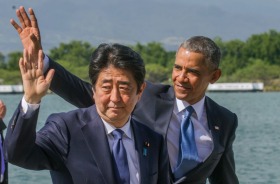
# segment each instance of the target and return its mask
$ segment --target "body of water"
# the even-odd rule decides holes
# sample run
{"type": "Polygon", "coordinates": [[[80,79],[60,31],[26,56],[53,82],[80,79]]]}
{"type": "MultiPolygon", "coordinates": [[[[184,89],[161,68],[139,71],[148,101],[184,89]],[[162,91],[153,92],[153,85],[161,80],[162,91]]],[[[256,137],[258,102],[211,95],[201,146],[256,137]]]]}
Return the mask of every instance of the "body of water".
{"type": "MultiPolygon", "coordinates": [[[[239,125],[236,134],[236,138],[233,147],[235,153],[236,169],[240,184],[280,184],[280,178],[279,172],[280,168],[280,119],[277,114],[280,113],[280,93],[275,92],[271,93],[208,93],[207,95],[220,104],[226,107],[237,114],[239,121],[239,125]]],[[[20,168],[16,166],[9,164],[9,183],[14,184],[39,184],[50,184],[51,182],[50,176],[48,171],[32,171],[20,168]]],[[[44,122],[50,113],[68,111],[74,109],[74,107],[56,95],[47,95],[42,102],[37,129],[43,126],[44,122]]],[[[8,111],[4,121],[7,124],[23,95],[0,95],[0,98],[6,103],[8,111]]]]}

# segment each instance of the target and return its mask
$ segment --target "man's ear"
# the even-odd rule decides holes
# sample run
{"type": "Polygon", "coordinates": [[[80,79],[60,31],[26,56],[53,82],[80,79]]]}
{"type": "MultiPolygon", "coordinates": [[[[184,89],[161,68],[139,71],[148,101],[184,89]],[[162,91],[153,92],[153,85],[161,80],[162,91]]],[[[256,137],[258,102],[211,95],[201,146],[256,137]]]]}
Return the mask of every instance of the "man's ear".
{"type": "Polygon", "coordinates": [[[146,86],[146,82],[144,82],[141,86],[138,92],[139,97],[138,95],[138,101],[139,101],[141,97],[146,86]]]}
{"type": "Polygon", "coordinates": [[[145,82],[141,85],[140,90],[139,92],[143,93],[143,92],[146,87],[146,82],[145,82]]]}
{"type": "Polygon", "coordinates": [[[94,87],[92,87],[93,96],[92,97],[94,101],[95,98],[95,92],[94,87]]]}
{"type": "Polygon", "coordinates": [[[223,72],[219,69],[216,69],[212,74],[211,73],[212,77],[210,81],[211,84],[215,83],[220,77],[222,73],[223,72]]]}

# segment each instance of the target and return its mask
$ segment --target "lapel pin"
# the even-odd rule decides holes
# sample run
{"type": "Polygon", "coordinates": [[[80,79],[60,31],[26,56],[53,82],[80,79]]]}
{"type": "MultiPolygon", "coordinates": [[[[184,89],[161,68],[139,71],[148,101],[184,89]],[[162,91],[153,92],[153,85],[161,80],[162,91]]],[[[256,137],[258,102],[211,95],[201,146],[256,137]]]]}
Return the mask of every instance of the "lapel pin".
{"type": "Polygon", "coordinates": [[[218,126],[214,126],[215,130],[219,130],[219,127],[218,126]]]}
{"type": "Polygon", "coordinates": [[[149,149],[150,143],[146,141],[145,141],[143,149],[143,156],[147,156],[148,152],[148,147],[149,149]]]}

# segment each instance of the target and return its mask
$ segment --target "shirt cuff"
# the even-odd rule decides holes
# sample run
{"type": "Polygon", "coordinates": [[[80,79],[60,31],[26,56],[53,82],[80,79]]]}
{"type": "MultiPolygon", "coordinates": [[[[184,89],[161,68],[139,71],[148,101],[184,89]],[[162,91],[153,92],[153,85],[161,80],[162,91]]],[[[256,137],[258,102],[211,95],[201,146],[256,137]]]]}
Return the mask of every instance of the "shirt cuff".
{"type": "Polygon", "coordinates": [[[28,117],[41,106],[39,105],[41,104],[31,104],[27,103],[25,99],[24,98],[23,96],[21,104],[23,113],[26,114],[24,115],[28,117]]]}
{"type": "Polygon", "coordinates": [[[49,59],[47,55],[44,55],[44,59],[43,60],[44,64],[43,67],[43,71],[44,73],[48,70],[49,66],[49,59]]]}

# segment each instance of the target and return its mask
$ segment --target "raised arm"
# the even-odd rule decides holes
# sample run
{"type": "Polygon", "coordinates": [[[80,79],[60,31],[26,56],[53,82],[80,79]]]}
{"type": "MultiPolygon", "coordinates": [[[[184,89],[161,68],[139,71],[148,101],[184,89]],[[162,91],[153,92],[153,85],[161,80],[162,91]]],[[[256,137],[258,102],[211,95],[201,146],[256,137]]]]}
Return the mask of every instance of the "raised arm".
{"type": "Polygon", "coordinates": [[[32,49],[36,52],[32,54],[32,58],[33,56],[35,61],[38,59],[38,54],[37,54],[39,50],[42,50],[41,39],[40,32],[35,14],[32,8],[29,8],[28,13],[29,11],[30,18],[22,5],[20,8],[16,10],[16,14],[18,18],[20,25],[13,19],[10,20],[10,22],[17,32],[19,36],[22,43],[24,49],[30,53],[32,52],[28,49],[32,49]]]}
{"type": "MultiPolygon", "coordinates": [[[[63,67],[54,61],[49,58],[49,68],[46,70],[54,69],[56,71],[51,84],[50,89],[55,93],[73,105],[79,107],[86,107],[90,106],[94,103],[92,99],[92,92],[91,85],[72,74],[63,67]]],[[[23,5],[20,8],[16,10],[16,14],[18,18],[19,24],[13,19],[9,20],[17,32],[21,40],[23,46],[25,50],[29,53],[34,52],[31,54],[32,60],[38,60],[38,50],[42,49],[40,32],[36,16],[32,8],[29,8],[28,13],[29,11],[29,17],[23,5]]]]}
{"type": "Polygon", "coordinates": [[[51,83],[50,89],[55,93],[73,105],[80,108],[88,107],[94,104],[93,97],[92,87],[91,84],[84,81],[72,74],[63,67],[50,59],[49,64],[49,68],[52,68],[56,70],[55,74],[51,83]]]}
{"type": "MultiPolygon", "coordinates": [[[[36,133],[36,128],[37,120],[39,112],[39,108],[33,110],[31,109],[28,114],[28,107],[27,109],[22,106],[23,103],[20,103],[13,116],[9,124],[4,143],[5,151],[5,156],[8,161],[13,164],[26,168],[32,169],[51,168],[50,160],[46,153],[39,148],[35,141],[37,140],[36,133]]],[[[30,49],[31,55],[25,50],[23,52],[23,56],[24,57],[20,58],[19,65],[22,79],[23,83],[24,93],[24,98],[27,103],[31,104],[38,105],[42,98],[46,94],[51,82],[54,73],[53,69],[48,72],[46,76],[44,76],[43,71],[43,57],[42,50],[39,50],[37,54],[39,59],[36,61],[32,60],[32,53],[34,50],[30,49]]]]}

